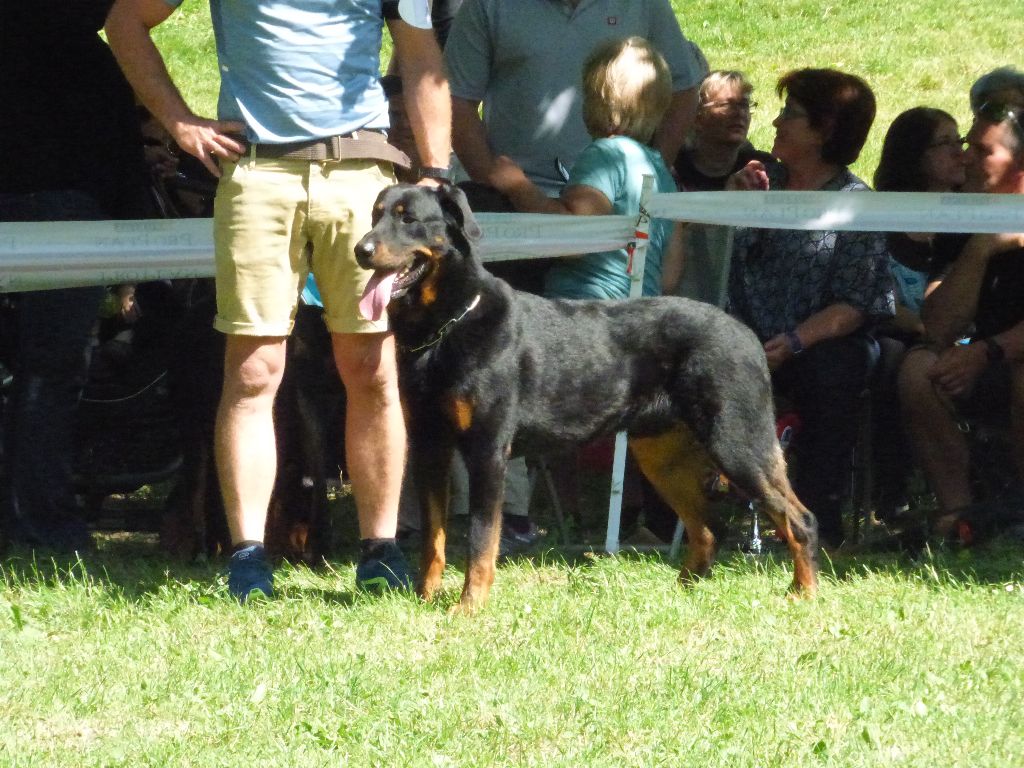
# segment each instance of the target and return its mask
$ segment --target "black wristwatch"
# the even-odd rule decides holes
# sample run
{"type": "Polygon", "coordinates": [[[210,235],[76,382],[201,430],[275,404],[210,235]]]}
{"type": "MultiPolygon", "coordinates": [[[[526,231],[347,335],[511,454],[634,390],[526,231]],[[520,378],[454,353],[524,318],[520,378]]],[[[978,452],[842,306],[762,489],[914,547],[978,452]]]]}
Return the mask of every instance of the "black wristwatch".
{"type": "Polygon", "coordinates": [[[1005,359],[1005,349],[992,337],[980,339],[980,343],[984,344],[986,348],[986,356],[989,363],[996,363],[1005,359]]]}
{"type": "Polygon", "coordinates": [[[441,167],[421,166],[419,169],[419,179],[429,178],[444,182],[451,183],[451,171],[449,167],[441,167]]]}

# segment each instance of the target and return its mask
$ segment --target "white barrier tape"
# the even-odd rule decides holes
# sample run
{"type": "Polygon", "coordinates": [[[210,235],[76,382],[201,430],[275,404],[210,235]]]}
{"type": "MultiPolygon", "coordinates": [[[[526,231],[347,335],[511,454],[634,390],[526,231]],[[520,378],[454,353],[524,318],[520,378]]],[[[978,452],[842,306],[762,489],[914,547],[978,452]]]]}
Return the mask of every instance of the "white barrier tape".
{"type": "Polygon", "coordinates": [[[213,251],[210,219],[181,219],[175,220],[100,221],[31,223],[0,223],[0,292],[140,282],[149,280],[213,275],[213,251]]]}
{"type": "MultiPolygon", "coordinates": [[[[190,277],[208,277],[214,274],[211,219],[171,220],[99,221],[28,223],[0,223],[0,292],[35,290],[88,285],[106,285],[190,277]]],[[[579,254],[622,248],[633,232],[633,219],[628,216],[585,217],[536,214],[480,214],[476,216],[484,233],[478,248],[482,260],[493,261],[579,254]]]]}
{"type": "MultiPolygon", "coordinates": [[[[15,291],[213,275],[212,229],[209,219],[168,220],[23,223],[0,223],[0,291],[15,291]]],[[[1024,195],[808,192],[696,192],[652,195],[647,210],[654,217],[703,223],[790,229],[823,229],[873,231],[982,232],[1011,232],[1024,230],[1024,195]]],[[[484,234],[478,249],[484,260],[520,259],[588,253],[624,247],[634,234],[632,216],[577,217],[536,214],[481,214],[477,216],[484,234]]]]}
{"type": "Polygon", "coordinates": [[[697,223],[784,229],[890,232],[1024,232],[1024,195],[1000,194],[860,192],[780,192],[702,192],[653,194],[647,208],[654,217],[697,223]]]}
{"type": "Polygon", "coordinates": [[[476,250],[484,261],[495,261],[584,254],[623,248],[633,235],[635,221],[633,216],[582,216],[539,214],[507,214],[482,213],[475,215],[484,234],[476,250]]]}

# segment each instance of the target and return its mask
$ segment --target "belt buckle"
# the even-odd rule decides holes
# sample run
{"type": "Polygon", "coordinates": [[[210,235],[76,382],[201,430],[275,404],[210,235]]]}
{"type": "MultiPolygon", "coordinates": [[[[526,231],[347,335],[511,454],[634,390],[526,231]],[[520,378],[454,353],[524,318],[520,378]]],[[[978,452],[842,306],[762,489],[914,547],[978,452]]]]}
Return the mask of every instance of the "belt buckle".
{"type": "Polygon", "coordinates": [[[341,146],[342,138],[337,135],[332,135],[329,140],[329,147],[331,155],[329,159],[338,160],[341,158],[341,146]]]}

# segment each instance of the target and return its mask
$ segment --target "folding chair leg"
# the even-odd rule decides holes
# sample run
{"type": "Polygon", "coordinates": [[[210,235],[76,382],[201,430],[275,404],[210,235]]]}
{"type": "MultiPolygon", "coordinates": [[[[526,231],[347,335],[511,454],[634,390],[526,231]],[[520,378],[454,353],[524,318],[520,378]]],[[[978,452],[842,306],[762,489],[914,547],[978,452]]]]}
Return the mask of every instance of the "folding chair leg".
{"type": "Polygon", "coordinates": [[[562,543],[568,543],[568,533],[563,509],[557,487],[546,459],[540,458],[531,474],[531,499],[537,471],[543,478],[545,487],[551,502],[562,543]]]}

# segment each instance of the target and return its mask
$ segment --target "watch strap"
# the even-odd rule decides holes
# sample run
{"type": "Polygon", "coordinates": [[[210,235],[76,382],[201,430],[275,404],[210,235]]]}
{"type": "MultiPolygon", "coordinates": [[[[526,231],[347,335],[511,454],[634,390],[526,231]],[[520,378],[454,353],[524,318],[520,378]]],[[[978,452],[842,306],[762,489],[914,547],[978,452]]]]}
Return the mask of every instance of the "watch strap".
{"type": "Polygon", "coordinates": [[[430,178],[451,183],[451,171],[449,167],[421,166],[419,170],[419,178],[430,178]]]}

